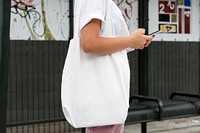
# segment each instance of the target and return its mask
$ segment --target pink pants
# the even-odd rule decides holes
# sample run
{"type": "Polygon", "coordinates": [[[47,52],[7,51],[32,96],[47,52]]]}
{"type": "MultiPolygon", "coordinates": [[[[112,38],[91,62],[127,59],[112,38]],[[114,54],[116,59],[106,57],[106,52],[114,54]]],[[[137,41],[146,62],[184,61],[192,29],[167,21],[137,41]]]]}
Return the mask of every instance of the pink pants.
{"type": "Polygon", "coordinates": [[[107,126],[95,127],[86,128],[86,133],[123,133],[124,129],[124,124],[119,124],[117,125],[111,125],[107,126]]]}

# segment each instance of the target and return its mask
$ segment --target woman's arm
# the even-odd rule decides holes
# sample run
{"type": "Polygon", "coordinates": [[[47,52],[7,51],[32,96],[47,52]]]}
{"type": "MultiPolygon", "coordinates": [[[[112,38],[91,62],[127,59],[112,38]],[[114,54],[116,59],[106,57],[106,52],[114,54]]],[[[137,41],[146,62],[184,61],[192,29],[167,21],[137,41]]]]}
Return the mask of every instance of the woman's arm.
{"type": "Polygon", "coordinates": [[[81,38],[81,46],[84,51],[84,52],[88,53],[101,54],[108,54],[123,50],[123,49],[128,48],[143,49],[145,46],[146,48],[153,38],[153,37],[148,36],[144,35],[145,31],[144,29],[139,29],[134,32],[129,36],[125,37],[115,37],[117,38],[101,37],[99,36],[101,25],[101,21],[97,19],[93,19],[84,27],[83,28],[81,31],[80,40],[81,38]]]}

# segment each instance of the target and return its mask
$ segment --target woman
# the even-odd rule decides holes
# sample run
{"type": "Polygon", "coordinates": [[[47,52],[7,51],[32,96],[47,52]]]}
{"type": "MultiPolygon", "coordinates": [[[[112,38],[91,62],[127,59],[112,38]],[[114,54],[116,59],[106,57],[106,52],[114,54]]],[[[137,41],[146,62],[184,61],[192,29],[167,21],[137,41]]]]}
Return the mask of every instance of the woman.
{"type": "MultiPolygon", "coordinates": [[[[84,52],[90,54],[94,54],[98,56],[107,55],[111,55],[115,63],[115,67],[119,70],[115,72],[116,76],[118,77],[122,84],[118,84],[117,82],[113,81],[119,87],[125,91],[128,96],[129,90],[129,85],[130,75],[127,56],[127,49],[142,49],[148,46],[151,41],[154,37],[144,35],[146,30],[142,29],[138,29],[130,34],[128,30],[122,14],[120,10],[112,0],[109,0],[109,5],[111,9],[112,37],[106,36],[102,36],[104,28],[107,3],[106,0],[83,0],[80,18],[80,35],[81,47],[84,52]]],[[[123,133],[124,127],[123,123],[118,123],[120,124],[97,127],[86,128],[86,133],[123,133]]],[[[76,0],[77,3],[80,0],[76,0]]],[[[76,6],[75,11],[76,13],[76,6]]],[[[128,97],[127,102],[128,104],[128,97]]]]}

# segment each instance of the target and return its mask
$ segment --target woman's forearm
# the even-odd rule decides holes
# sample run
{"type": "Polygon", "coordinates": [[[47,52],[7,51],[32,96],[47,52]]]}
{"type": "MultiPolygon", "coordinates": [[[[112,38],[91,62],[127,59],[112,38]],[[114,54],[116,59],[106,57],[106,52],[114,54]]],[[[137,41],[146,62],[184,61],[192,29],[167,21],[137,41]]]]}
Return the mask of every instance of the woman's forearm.
{"type": "Polygon", "coordinates": [[[119,51],[120,51],[129,47],[130,40],[129,37],[112,38],[104,37],[95,37],[94,39],[94,37],[84,43],[88,43],[84,45],[82,45],[82,50],[83,48],[84,52],[88,53],[101,54],[108,54],[113,53],[119,51]]]}
{"type": "Polygon", "coordinates": [[[80,35],[81,42],[81,46],[84,52],[88,53],[101,54],[108,54],[123,50],[124,49],[128,48],[143,49],[145,45],[146,44],[152,40],[152,37],[146,36],[144,35],[144,31],[143,29],[139,29],[134,32],[129,36],[125,37],[115,37],[117,38],[101,37],[99,36],[100,30],[100,20],[94,19],[85,26],[81,31],[81,37],[80,35]]]}

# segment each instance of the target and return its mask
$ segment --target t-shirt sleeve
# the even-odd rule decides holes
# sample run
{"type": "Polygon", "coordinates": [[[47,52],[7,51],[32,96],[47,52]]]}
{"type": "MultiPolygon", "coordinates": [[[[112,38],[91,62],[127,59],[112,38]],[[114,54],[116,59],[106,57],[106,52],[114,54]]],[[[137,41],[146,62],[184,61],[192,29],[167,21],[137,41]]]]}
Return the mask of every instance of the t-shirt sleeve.
{"type": "Polygon", "coordinates": [[[106,4],[106,0],[84,0],[81,10],[80,19],[80,30],[88,23],[93,19],[98,19],[102,21],[100,22],[104,24],[105,20],[106,4]]]}

